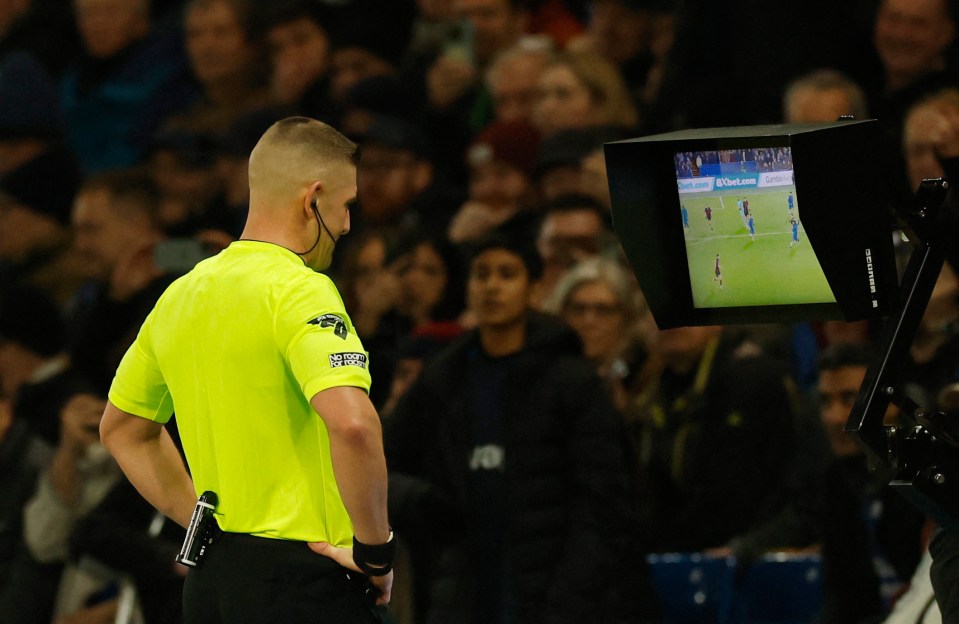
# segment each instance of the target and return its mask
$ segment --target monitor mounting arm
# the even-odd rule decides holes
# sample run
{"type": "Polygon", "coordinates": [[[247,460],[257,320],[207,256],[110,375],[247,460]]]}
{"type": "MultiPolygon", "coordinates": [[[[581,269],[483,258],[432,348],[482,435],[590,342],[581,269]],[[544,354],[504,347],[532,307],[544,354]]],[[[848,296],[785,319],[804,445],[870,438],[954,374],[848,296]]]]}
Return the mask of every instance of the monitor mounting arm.
{"type": "Polygon", "coordinates": [[[902,278],[899,305],[882,330],[880,358],[869,368],[845,429],[855,438],[872,462],[886,465],[892,472],[890,484],[927,515],[946,528],[959,531],[959,415],[928,410],[912,401],[900,386],[910,349],[941,270],[948,256],[949,238],[955,235],[955,207],[946,202],[948,185],[943,179],[923,180],[918,193],[918,208],[903,217],[918,238],[902,278]],[[897,406],[912,420],[909,426],[883,424],[889,404],[897,406]]]}

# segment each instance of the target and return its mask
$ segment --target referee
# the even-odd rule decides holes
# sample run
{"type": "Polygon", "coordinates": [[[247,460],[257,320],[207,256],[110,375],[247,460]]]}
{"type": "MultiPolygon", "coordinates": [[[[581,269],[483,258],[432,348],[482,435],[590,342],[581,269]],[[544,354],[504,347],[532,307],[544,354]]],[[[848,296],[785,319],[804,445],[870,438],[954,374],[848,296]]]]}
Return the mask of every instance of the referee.
{"type": "Polygon", "coordinates": [[[151,504],[181,525],[188,526],[199,492],[212,491],[219,497],[214,518],[223,532],[207,550],[201,565],[190,570],[184,586],[185,623],[327,622],[331,623],[378,622],[391,596],[393,541],[386,510],[387,476],[379,417],[368,397],[370,380],[365,353],[332,280],[317,272],[329,266],[337,240],[350,230],[350,207],[356,196],[355,144],[326,124],[298,116],[279,121],[266,131],[252,152],[249,160],[250,208],[242,238],[171,285],[157,303],[118,368],[100,428],[101,438],[129,479],[151,504]],[[163,426],[175,410],[189,472],[163,426]]]}

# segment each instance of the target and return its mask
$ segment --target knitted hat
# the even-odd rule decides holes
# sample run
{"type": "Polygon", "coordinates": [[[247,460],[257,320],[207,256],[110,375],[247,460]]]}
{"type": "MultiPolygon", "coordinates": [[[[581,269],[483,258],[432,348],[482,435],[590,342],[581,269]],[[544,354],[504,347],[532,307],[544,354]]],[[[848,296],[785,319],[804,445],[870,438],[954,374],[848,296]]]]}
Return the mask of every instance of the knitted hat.
{"type": "Polygon", "coordinates": [[[527,121],[494,121],[483,129],[476,138],[467,153],[467,162],[471,167],[495,160],[507,163],[531,176],[534,170],[540,145],[540,136],[527,121]]]}

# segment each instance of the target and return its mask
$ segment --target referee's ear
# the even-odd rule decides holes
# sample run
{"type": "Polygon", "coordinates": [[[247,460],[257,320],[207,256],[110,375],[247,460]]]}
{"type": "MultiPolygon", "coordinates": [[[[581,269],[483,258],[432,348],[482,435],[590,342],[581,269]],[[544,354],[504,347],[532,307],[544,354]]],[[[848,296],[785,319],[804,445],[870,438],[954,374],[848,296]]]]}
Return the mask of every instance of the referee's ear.
{"type": "Polygon", "coordinates": [[[320,180],[315,180],[308,188],[303,198],[303,203],[302,207],[308,220],[314,219],[314,209],[318,211],[321,205],[319,199],[325,190],[325,184],[320,180]]]}

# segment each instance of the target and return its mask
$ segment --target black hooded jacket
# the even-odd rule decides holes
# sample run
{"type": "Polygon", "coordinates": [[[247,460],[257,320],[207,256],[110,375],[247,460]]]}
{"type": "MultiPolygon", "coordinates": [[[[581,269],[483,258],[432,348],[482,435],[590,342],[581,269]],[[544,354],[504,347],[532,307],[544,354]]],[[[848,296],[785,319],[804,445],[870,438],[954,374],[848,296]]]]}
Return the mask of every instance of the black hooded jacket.
{"type": "MultiPolygon", "coordinates": [[[[507,367],[499,392],[498,415],[503,453],[502,477],[505,562],[518,621],[529,623],[642,621],[638,613],[648,609],[635,582],[617,566],[629,550],[628,531],[633,521],[621,423],[592,367],[581,355],[578,337],[558,320],[536,315],[529,320],[525,347],[518,353],[491,362],[494,367],[507,367]],[[629,582],[629,613],[621,609],[616,598],[629,582]]],[[[395,500],[391,515],[400,534],[404,525],[423,534],[435,553],[429,580],[431,603],[426,622],[477,622],[484,596],[473,590],[480,583],[467,538],[476,534],[476,501],[469,490],[477,483],[469,467],[476,450],[474,417],[477,381],[470,359],[483,357],[477,330],[467,333],[432,361],[386,421],[387,457],[392,477],[422,482],[417,500],[395,500]]]]}

